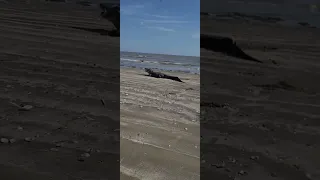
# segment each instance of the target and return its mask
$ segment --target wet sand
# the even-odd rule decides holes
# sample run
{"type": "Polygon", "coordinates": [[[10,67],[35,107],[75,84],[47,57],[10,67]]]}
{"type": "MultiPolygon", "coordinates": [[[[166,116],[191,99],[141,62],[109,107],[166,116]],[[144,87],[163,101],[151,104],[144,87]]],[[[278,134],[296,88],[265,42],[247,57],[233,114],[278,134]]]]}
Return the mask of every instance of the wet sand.
{"type": "Polygon", "coordinates": [[[113,29],[112,24],[104,20],[99,20],[99,9],[71,4],[57,3],[41,1],[13,1],[6,3],[0,2],[0,88],[0,169],[1,179],[10,180],[31,179],[35,180],[52,179],[56,180],[103,179],[119,179],[119,172],[119,85],[119,37],[102,36],[98,33],[70,28],[75,27],[93,28],[108,31],[113,29]],[[27,111],[22,110],[16,105],[31,105],[31,109],[27,111]],[[101,99],[105,102],[105,106],[101,103],[101,99]]]}
{"type": "Polygon", "coordinates": [[[284,27],[270,23],[251,24],[237,20],[214,20],[201,17],[201,33],[212,34],[233,37],[241,48],[250,55],[262,61],[262,64],[226,56],[218,53],[201,50],[201,112],[203,116],[201,123],[201,134],[203,138],[201,142],[202,161],[201,168],[201,178],[210,178],[222,180],[232,180],[236,179],[247,180],[271,180],[275,179],[290,180],[313,180],[320,179],[320,127],[320,115],[319,111],[320,105],[320,85],[318,81],[320,77],[320,55],[319,48],[320,30],[306,27],[284,27]]]}
{"type": "Polygon", "coordinates": [[[121,179],[139,179],[144,180],[155,179],[159,180],[166,179],[200,179],[200,149],[199,145],[200,141],[199,111],[200,93],[200,76],[189,74],[168,72],[168,74],[178,76],[184,83],[174,81],[166,79],[161,79],[145,76],[147,75],[144,71],[131,68],[121,68],[121,100],[120,104],[121,110],[121,158],[120,163],[121,179]]]}

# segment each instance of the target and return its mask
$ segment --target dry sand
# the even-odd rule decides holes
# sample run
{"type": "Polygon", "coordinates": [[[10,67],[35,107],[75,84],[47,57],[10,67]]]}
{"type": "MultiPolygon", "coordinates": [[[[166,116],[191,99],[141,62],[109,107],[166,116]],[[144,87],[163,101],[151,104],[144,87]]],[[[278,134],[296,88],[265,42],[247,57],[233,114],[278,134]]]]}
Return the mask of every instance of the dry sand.
{"type": "Polygon", "coordinates": [[[69,4],[53,3],[42,1],[17,1],[13,0],[6,3],[0,2],[0,121],[0,175],[2,180],[37,180],[52,179],[56,180],[105,179],[118,179],[120,174],[119,167],[119,80],[119,37],[102,36],[98,33],[74,29],[69,26],[112,30],[112,24],[104,20],[99,20],[99,9],[69,4]],[[9,102],[34,106],[30,111],[23,111],[9,102]],[[101,102],[102,98],[106,102],[104,107],[101,102]]]}
{"type": "Polygon", "coordinates": [[[130,179],[153,180],[182,179],[181,180],[191,179],[200,179],[200,127],[199,123],[200,105],[200,76],[182,73],[167,72],[170,74],[180,77],[185,83],[178,82],[166,79],[159,79],[146,76],[145,71],[129,68],[121,68],[121,100],[120,104],[121,110],[121,140],[120,149],[121,155],[120,168],[122,180],[130,179]]]}
{"type": "Polygon", "coordinates": [[[320,93],[320,86],[319,82],[320,76],[320,29],[298,27],[294,28],[262,23],[256,24],[245,23],[238,20],[226,21],[211,20],[201,17],[201,33],[214,34],[233,37],[244,51],[256,58],[262,60],[263,64],[256,63],[230,57],[204,50],[201,50],[201,111],[204,115],[201,121],[201,134],[203,138],[201,142],[201,178],[205,179],[232,180],[236,179],[247,180],[320,180],[320,93]]]}

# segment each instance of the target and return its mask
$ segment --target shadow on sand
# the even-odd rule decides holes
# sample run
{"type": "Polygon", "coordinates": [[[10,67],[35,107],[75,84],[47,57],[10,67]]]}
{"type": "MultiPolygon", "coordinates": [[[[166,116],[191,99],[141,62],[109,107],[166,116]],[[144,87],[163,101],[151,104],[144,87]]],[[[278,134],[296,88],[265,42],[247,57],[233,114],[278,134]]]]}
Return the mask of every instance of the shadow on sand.
{"type": "Polygon", "coordinates": [[[69,27],[75,29],[82,30],[95,33],[99,33],[101,35],[105,36],[120,37],[120,35],[118,31],[117,30],[113,30],[97,29],[90,28],[78,27],[69,27]]]}
{"type": "Polygon", "coordinates": [[[263,62],[259,60],[248,55],[240,49],[232,39],[228,37],[217,36],[204,34],[201,34],[200,37],[200,47],[211,51],[220,52],[226,54],[226,55],[235,57],[243,59],[260,63],[262,63],[263,62]]]}

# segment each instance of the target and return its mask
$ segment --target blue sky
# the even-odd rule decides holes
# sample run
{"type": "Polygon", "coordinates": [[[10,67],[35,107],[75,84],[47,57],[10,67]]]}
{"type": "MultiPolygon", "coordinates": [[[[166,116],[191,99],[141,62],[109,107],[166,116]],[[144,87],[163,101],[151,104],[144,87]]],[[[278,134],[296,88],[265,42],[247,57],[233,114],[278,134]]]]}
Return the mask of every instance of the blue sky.
{"type": "Polygon", "coordinates": [[[200,0],[121,0],[121,34],[120,39],[121,47],[121,51],[144,52],[149,53],[172,54],[176,55],[199,56],[200,54],[200,0]]]}

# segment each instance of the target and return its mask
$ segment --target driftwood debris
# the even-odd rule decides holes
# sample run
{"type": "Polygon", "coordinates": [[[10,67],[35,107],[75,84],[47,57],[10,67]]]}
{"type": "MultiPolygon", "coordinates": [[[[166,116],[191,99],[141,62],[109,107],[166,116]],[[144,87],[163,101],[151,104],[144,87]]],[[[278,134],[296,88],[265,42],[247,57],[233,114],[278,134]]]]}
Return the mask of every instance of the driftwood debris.
{"type": "Polygon", "coordinates": [[[180,82],[183,82],[179,77],[167,75],[163,73],[159,72],[156,72],[148,68],[145,68],[145,70],[148,74],[149,76],[157,78],[162,78],[169,79],[180,82]]]}
{"type": "Polygon", "coordinates": [[[226,54],[226,55],[235,57],[243,59],[260,63],[262,63],[263,62],[259,60],[250,56],[241,50],[231,38],[227,37],[218,36],[203,34],[201,34],[200,37],[200,47],[211,51],[220,52],[226,54]]]}

